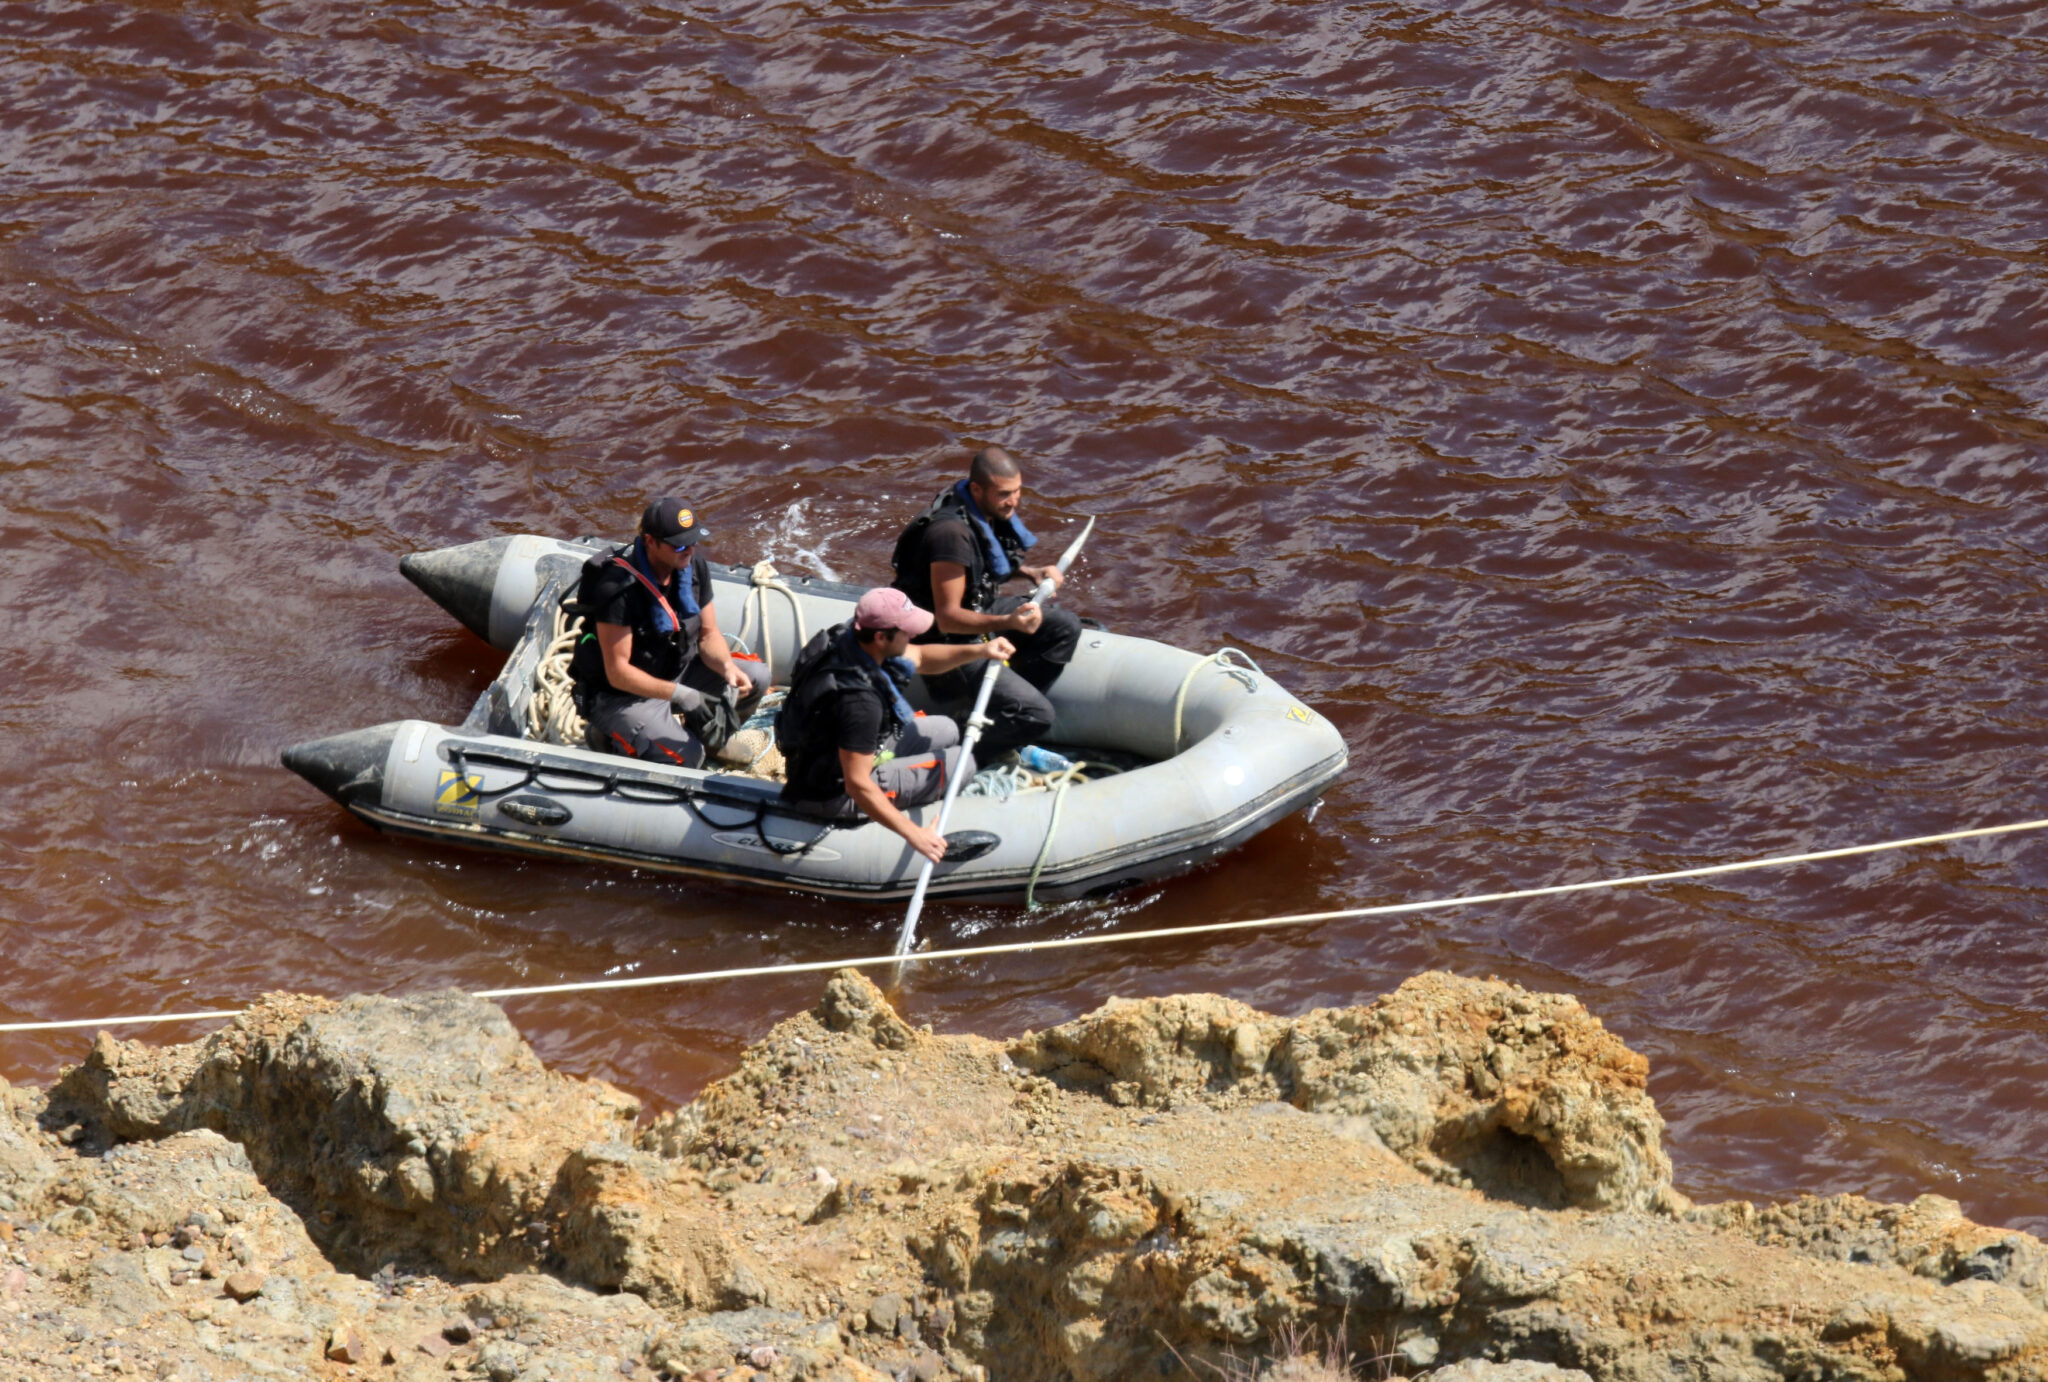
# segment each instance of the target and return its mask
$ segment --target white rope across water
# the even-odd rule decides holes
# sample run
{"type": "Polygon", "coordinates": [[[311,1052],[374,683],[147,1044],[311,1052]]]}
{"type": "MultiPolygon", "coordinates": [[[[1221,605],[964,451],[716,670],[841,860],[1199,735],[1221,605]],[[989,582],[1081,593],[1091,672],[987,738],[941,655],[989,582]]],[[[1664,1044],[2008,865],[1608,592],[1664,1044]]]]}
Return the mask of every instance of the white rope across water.
{"type": "MultiPolygon", "coordinates": [[[[1381,917],[1630,886],[1686,880],[2048,829],[2048,818],[2017,823],[1669,871],[1446,898],[1235,921],[918,952],[904,958],[893,954],[476,991],[471,996],[494,999],[615,990],[970,958],[1299,926],[1335,920],[1381,917]]],[[[26,1023],[0,1023],[0,1032],[24,1032],[233,1018],[245,1011],[238,1009],[26,1023]]]]}

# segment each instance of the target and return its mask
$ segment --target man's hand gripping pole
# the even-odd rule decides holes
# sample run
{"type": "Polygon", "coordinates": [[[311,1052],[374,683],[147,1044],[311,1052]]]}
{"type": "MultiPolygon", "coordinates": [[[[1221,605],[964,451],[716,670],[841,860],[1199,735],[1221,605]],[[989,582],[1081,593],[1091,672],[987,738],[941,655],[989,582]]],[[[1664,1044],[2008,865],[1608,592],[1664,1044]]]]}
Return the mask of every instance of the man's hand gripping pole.
{"type": "MultiPolygon", "coordinates": [[[[966,727],[961,747],[961,760],[968,758],[989,722],[986,708],[1003,663],[992,659],[986,665],[966,727]]],[[[908,957],[915,942],[915,931],[933,869],[933,862],[927,858],[923,863],[906,915],[895,953],[899,960],[908,957]]],[[[1081,533],[1058,559],[1055,570],[1063,577],[1078,556],[1093,530],[1096,520],[1091,517],[1081,533]]],[[[935,829],[943,837],[956,796],[962,784],[960,773],[953,774],[942,801],[935,829]]],[[[1049,575],[1033,591],[1029,602],[1041,604],[1052,596],[1055,583],[1049,575]]]]}

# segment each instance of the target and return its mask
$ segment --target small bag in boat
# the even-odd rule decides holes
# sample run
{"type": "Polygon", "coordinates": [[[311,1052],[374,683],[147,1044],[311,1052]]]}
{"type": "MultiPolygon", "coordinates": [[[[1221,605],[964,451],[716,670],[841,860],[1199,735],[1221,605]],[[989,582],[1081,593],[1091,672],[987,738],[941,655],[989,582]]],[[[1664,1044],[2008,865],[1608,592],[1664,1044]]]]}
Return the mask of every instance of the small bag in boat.
{"type": "MultiPolygon", "coordinates": [[[[687,729],[703,743],[708,757],[719,757],[727,745],[744,727],[755,706],[769,689],[765,675],[750,674],[754,689],[744,697],[729,683],[722,683],[715,693],[707,690],[699,708],[684,715],[682,719],[687,729]]],[[[759,656],[745,652],[734,652],[729,655],[735,662],[752,663],[765,672],[765,665],[759,656]]],[[[710,670],[700,661],[691,665],[710,670]]],[[[686,678],[691,668],[685,668],[686,678]]]]}

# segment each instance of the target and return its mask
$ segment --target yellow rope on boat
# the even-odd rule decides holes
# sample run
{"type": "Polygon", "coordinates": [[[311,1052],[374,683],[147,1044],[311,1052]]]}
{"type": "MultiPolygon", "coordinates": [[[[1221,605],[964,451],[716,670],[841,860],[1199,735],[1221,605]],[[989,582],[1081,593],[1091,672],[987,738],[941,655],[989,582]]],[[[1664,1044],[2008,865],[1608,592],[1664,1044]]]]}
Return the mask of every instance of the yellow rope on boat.
{"type": "Polygon", "coordinates": [[[1059,822],[1066,793],[1072,785],[1093,780],[1083,772],[1092,767],[1098,772],[1118,773],[1122,770],[1106,764],[1092,765],[1085,761],[1076,761],[1068,767],[1046,777],[1041,785],[1053,790],[1054,797],[1048,825],[1027,884],[1025,906],[1027,910],[1036,909],[1035,890],[1050,850],[1059,822]]]}
{"type": "Polygon", "coordinates": [[[1185,700],[1196,675],[1206,667],[1213,665],[1242,682],[1249,692],[1256,692],[1262,671],[1254,660],[1238,649],[1226,647],[1196,662],[1182,679],[1174,701],[1173,718],[1172,754],[1178,754],[1181,749],[1185,700]]]}

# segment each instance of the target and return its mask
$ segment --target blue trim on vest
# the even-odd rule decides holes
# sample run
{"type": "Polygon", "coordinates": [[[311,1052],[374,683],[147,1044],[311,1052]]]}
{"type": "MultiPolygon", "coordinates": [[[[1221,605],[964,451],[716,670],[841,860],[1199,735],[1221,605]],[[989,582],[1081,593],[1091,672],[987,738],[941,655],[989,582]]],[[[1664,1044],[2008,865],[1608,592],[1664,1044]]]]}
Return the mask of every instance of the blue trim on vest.
{"type": "Polygon", "coordinates": [[[850,663],[864,673],[872,685],[891,704],[899,726],[907,726],[914,721],[915,713],[903,693],[916,669],[907,656],[891,658],[878,664],[859,644],[850,622],[842,634],[843,652],[850,663]]]}
{"type": "MultiPolygon", "coordinates": [[[[694,616],[702,612],[695,588],[693,564],[694,554],[678,569],[675,596],[684,618],[694,616]]],[[[644,535],[635,539],[630,560],[658,591],[663,583],[656,576],[646,553],[644,535]]],[[[657,633],[672,634],[678,631],[668,611],[657,602],[652,612],[657,633]]]]}
{"type": "Polygon", "coordinates": [[[1038,541],[1015,516],[1005,520],[993,520],[986,517],[975,502],[970,491],[970,482],[963,479],[956,484],[954,492],[962,500],[965,514],[981,541],[987,555],[989,568],[997,582],[1007,580],[1015,570],[992,525],[996,521],[1006,523],[1021,550],[1028,551],[1038,541]]]}

